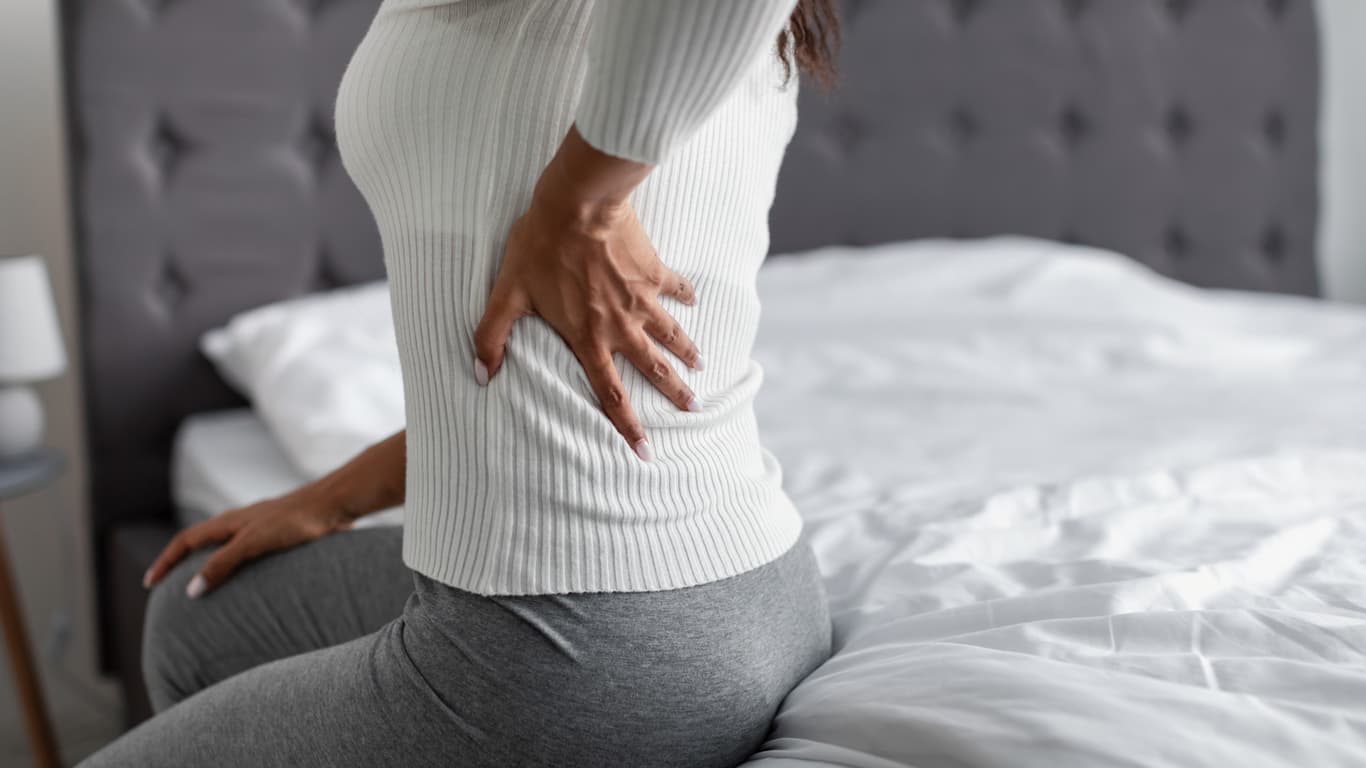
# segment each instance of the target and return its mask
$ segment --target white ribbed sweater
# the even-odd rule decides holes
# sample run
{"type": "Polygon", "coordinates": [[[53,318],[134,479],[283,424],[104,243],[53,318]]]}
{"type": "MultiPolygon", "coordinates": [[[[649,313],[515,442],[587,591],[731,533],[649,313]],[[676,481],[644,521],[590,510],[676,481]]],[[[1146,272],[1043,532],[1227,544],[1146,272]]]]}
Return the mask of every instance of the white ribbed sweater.
{"type": "Polygon", "coordinates": [[[760,310],[754,281],[768,246],[767,219],[779,166],[796,121],[796,81],[785,82],[774,43],[796,0],[386,0],[348,65],[336,100],[336,129],[342,160],[379,222],[405,388],[408,466],[403,557],[408,566],[440,582],[484,595],[665,590],[705,583],[747,571],[782,555],[796,540],[803,524],[782,489],[780,466],[760,444],[752,403],[763,376],[751,353],[760,310]],[[659,164],[631,199],[663,262],[695,282],[697,306],[663,300],[708,361],[704,372],[674,364],[702,401],[701,412],[679,410],[618,354],[623,384],[655,450],[652,463],[639,461],[602,412],[577,359],[544,320],[524,317],[514,328],[502,369],[485,389],[475,384],[473,338],[497,271],[507,230],[529,203],[532,187],[573,123],[593,146],[613,155],[659,164]]]}

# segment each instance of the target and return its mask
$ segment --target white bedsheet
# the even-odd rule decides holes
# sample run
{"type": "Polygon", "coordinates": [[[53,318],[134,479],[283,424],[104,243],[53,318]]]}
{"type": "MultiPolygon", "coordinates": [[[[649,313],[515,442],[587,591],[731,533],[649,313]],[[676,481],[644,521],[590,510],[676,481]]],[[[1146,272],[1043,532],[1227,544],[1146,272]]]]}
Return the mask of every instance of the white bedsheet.
{"type": "MultiPolygon", "coordinates": [[[[305,475],[291,464],[280,445],[257,414],[249,408],[196,414],[186,419],[178,431],[172,455],[172,491],[178,524],[186,528],[230,509],[283,494],[307,482],[305,475]]],[[[354,527],[362,528],[374,525],[401,524],[402,508],[397,507],[362,518],[354,527]]]]}
{"type": "Polygon", "coordinates": [[[895,245],[858,253],[832,251],[774,260],[761,272],[764,318],[756,353],[767,373],[757,407],[766,443],[783,464],[787,489],[802,511],[830,593],[837,654],[790,694],[755,765],[948,766],[1366,766],[1366,310],[1292,299],[1203,292],[1166,281],[1119,257],[1032,241],[1002,240],[984,243],[895,245]]]}
{"type": "Polygon", "coordinates": [[[1003,241],[986,247],[931,244],[772,262],[763,275],[765,314],[758,354],[768,374],[758,403],[765,439],[784,463],[786,485],[803,512],[827,581],[836,628],[836,655],[790,694],[755,765],[954,766],[1366,766],[1366,311],[1288,299],[1202,292],[1164,281],[1123,260],[1003,241]]]}

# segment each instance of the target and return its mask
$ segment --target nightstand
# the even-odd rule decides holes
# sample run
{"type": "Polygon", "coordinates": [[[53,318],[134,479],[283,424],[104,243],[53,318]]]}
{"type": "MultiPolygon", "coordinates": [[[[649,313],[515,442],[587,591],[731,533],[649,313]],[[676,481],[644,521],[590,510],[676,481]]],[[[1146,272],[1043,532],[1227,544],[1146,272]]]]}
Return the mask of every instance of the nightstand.
{"type": "MultiPolygon", "coordinates": [[[[0,520],[0,622],[3,626],[8,656],[22,704],[26,729],[37,765],[41,768],[58,768],[60,764],[59,754],[51,722],[47,713],[15,586],[3,524],[0,520]]],[[[65,459],[56,451],[42,450],[25,457],[0,461],[0,502],[21,496],[44,487],[65,468],[65,459]]]]}

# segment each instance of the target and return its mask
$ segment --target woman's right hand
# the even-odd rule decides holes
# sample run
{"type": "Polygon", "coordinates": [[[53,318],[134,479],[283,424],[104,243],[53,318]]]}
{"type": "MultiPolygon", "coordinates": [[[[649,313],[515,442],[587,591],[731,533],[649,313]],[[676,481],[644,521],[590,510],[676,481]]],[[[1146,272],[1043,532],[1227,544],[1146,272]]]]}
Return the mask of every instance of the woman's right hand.
{"type": "Polygon", "coordinates": [[[641,460],[652,461],[653,453],[643,427],[629,400],[613,356],[619,352],[680,410],[701,411],[702,405],[665,354],[665,350],[694,370],[703,369],[702,354],[660,300],[668,297],[691,307],[697,301],[691,281],[664,265],[629,200],[629,194],[650,172],[651,166],[607,155],[590,146],[573,127],[537,181],[527,210],[510,226],[501,263],[484,314],[474,334],[476,381],[483,387],[499,372],[514,322],[534,314],[558,333],[582,366],[588,382],[607,418],[641,460]]]}
{"type": "Polygon", "coordinates": [[[162,551],[144,576],[144,587],[151,587],[187,555],[193,551],[221,542],[222,546],[208,558],[200,572],[188,583],[187,596],[195,598],[220,585],[242,564],[271,553],[291,548],[336,532],[350,529],[354,523],[341,506],[310,485],[281,496],[232,510],[180,531],[162,551]]]}

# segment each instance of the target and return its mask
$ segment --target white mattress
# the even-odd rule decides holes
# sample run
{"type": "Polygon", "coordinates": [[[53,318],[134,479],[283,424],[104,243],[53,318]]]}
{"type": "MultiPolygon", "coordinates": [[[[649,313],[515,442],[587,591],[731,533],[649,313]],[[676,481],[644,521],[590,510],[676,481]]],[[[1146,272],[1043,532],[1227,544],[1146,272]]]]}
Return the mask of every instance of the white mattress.
{"type": "MultiPolygon", "coordinates": [[[[195,414],[184,421],[177,434],[172,458],[172,489],[178,522],[183,526],[189,526],[227,510],[288,492],[306,482],[304,474],[294,467],[262,421],[250,408],[195,414]]],[[[360,519],[355,527],[401,523],[402,507],[398,507],[360,519]]]]}
{"type": "MultiPolygon", "coordinates": [[[[1366,765],[1366,347],[1366,311],[1284,298],[1201,292],[1164,281],[1121,259],[1038,244],[1004,241],[975,247],[931,243],[855,254],[831,252],[773,261],[760,274],[765,313],[756,353],[767,373],[757,407],[766,442],[784,465],[786,487],[803,513],[831,595],[836,654],[786,698],[770,740],[751,762],[765,766],[1329,766],[1366,765]]],[[[208,509],[277,491],[290,482],[261,428],[240,414],[187,428],[177,460],[180,497],[208,509]]]]}

